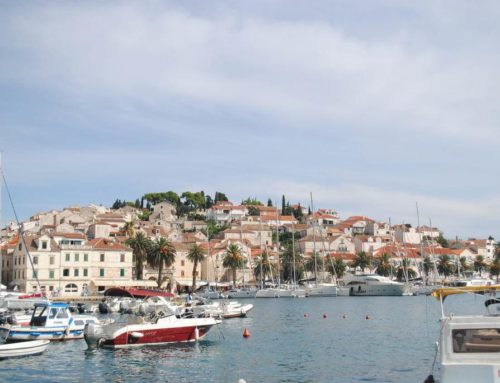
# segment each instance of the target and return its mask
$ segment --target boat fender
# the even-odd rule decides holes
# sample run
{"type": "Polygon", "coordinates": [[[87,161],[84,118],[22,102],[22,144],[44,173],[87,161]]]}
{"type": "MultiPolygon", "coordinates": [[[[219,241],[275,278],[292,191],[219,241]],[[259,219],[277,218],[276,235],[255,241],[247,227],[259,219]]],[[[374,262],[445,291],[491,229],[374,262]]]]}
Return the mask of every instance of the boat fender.
{"type": "Polygon", "coordinates": [[[65,330],[64,332],[66,336],[70,335],[70,326],[68,325],[65,330]]]}
{"type": "Polygon", "coordinates": [[[199,330],[197,326],[194,331],[195,340],[198,341],[199,339],[199,330]]]}
{"type": "Polygon", "coordinates": [[[432,374],[430,375],[425,379],[423,383],[435,383],[435,380],[432,374]]]}
{"type": "Polygon", "coordinates": [[[145,335],[143,333],[137,332],[134,332],[130,333],[130,336],[134,338],[141,338],[145,335]]]}

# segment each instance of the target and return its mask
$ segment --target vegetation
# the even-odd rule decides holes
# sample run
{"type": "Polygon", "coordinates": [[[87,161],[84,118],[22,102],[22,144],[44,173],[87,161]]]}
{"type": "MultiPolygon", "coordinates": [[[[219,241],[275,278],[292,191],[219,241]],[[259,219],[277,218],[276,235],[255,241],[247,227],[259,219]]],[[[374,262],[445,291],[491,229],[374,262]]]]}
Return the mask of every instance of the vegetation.
{"type": "Polygon", "coordinates": [[[366,252],[362,251],[357,254],[355,259],[352,264],[352,267],[356,268],[358,267],[360,268],[362,272],[367,268],[371,271],[373,267],[372,264],[372,259],[366,252]]]}
{"type": "Polygon", "coordinates": [[[280,259],[282,267],[280,268],[282,275],[282,279],[285,281],[292,281],[296,282],[297,280],[301,279],[304,273],[304,268],[302,264],[302,259],[301,255],[297,252],[295,252],[295,261],[294,256],[293,245],[290,243],[285,246],[285,250],[281,256],[280,259]],[[295,276],[294,273],[294,265],[295,267],[295,276]]]}
{"type": "Polygon", "coordinates": [[[226,249],[223,260],[223,268],[230,268],[232,271],[233,282],[233,286],[236,286],[236,273],[238,268],[242,268],[244,265],[244,259],[241,250],[238,245],[234,244],[230,244],[226,249]]]}
{"type": "Polygon", "coordinates": [[[133,221],[129,221],[127,222],[126,222],[123,228],[123,232],[126,233],[124,234],[130,238],[134,236],[135,232],[135,222],[133,221]]]}
{"type": "Polygon", "coordinates": [[[144,263],[147,259],[147,256],[151,248],[151,241],[141,232],[137,232],[134,237],[130,238],[125,242],[127,246],[132,248],[135,259],[135,263],[136,279],[141,280],[143,279],[143,267],[144,263]]]}
{"type": "Polygon", "coordinates": [[[441,234],[436,238],[436,242],[440,244],[443,248],[449,248],[449,244],[447,240],[441,234]]]}
{"type": "Polygon", "coordinates": [[[490,267],[489,272],[490,270],[490,276],[496,278],[496,281],[498,284],[500,272],[500,257],[497,252],[497,254],[491,264],[490,267]]]}
{"type": "Polygon", "coordinates": [[[426,276],[428,276],[430,272],[434,269],[434,264],[432,260],[431,260],[429,256],[425,256],[423,262],[423,270],[426,276]]]}
{"type": "Polygon", "coordinates": [[[333,262],[329,265],[328,266],[328,270],[331,275],[334,276],[339,279],[343,277],[344,276],[347,269],[347,265],[346,264],[343,260],[342,258],[335,258],[333,262]]]}
{"type": "Polygon", "coordinates": [[[377,265],[376,272],[378,275],[385,276],[389,276],[393,274],[393,267],[390,261],[390,257],[387,253],[383,253],[379,258],[377,261],[377,265]]]}
{"type": "Polygon", "coordinates": [[[308,273],[313,273],[315,278],[317,278],[317,271],[321,266],[322,259],[319,254],[315,253],[312,256],[305,260],[304,266],[306,271],[310,272],[308,273]]]}
{"type": "Polygon", "coordinates": [[[260,258],[257,262],[254,267],[254,272],[255,278],[259,280],[261,283],[268,278],[272,278],[273,274],[277,273],[275,265],[270,262],[269,255],[267,249],[262,253],[260,258]]]}
{"type": "Polygon", "coordinates": [[[480,277],[481,276],[483,271],[485,270],[487,266],[484,259],[484,256],[480,255],[477,255],[474,261],[474,269],[475,271],[480,273],[480,277]]]}
{"type": "Polygon", "coordinates": [[[397,280],[400,281],[408,281],[413,279],[417,277],[417,274],[415,270],[410,267],[410,260],[406,258],[402,258],[401,264],[398,268],[397,273],[397,280]]]}
{"type": "Polygon", "coordinates": [[[452,274],[453,270],[453,265],[452,265],[450,256],[445,254],[446,255],[440,255],[438,259],[437,266],[438,273],[443,275],[447,277],[452,274]]]}
{"type": "Polygon", "coordinates": [[[205,251],[200,245],[194,244],[190,247],[187,257],[192,263],[193,261],[192,282],[192,291],[194,292],[196,289],[196,282],[197,268],[198,264],[202,262],[204,260],[205,256],[205,251]]]}
{"type": "Polygon", "coordinates": [[[158,268],[158,276],[157,281],[158,287],[161,287],[164,281],[162,273],[164,267],[167,268],[171,267],[175,263],[176,250],[172,243],[165,238],[161,237],[152,242],[148,256],[148,263],[151,267],[158,268]]]}
{"type": "Polygon", "coordinates": [[[248,198],[242,201],[241,204],[247,206],[261,206],[263,205],[257,198],[253,197],[254,198],[249,197],[248,198]]]}

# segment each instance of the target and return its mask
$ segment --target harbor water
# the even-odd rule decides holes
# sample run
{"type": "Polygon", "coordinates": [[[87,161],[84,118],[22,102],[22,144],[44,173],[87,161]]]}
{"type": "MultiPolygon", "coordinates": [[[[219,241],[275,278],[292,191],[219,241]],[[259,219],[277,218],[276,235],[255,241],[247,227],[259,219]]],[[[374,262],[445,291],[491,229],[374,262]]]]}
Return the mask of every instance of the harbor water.
{"type": "MultiPolygon", "coordinates": [[[[244,300],[255,305],[248,317],[226,320],[217,328],[213,328],[202,342],[118,350],[88,350],[84,340],[53,342],[43,355],[0,361],[0,382],[235,382],[243,378],[247,383],[266,382],[422,382],[429,373],[432,365],[439,329],[440,305],[433,297],[417,296],[413,297],[356,297],[244,300]],[[250,331],[251,337],[243,338],[242,333],[246,327],[250,331]]],[[[475,298],[466,298],[464,303],[451,302],[451,309],[456,305],[469,308],[477,303],[475,298]]]]}

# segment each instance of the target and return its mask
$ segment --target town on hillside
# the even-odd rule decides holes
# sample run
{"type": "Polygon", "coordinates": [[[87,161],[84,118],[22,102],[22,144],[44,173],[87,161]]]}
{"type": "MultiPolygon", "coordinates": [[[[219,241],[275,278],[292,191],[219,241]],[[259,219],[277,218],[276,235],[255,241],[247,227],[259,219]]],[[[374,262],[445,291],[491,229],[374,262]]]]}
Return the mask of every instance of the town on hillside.
{"type": "Polygon", "coordinates": [[[161,288],[179,292],[208,285],[222,287],[279,283],[324,279],[341,279],[346,272],[376,273],[396,279],[444,280],[473,273],[486,274],[498,277],[499,269],[494,238],[459,240],[447,240],[438,228],[426,226],[414,227],[408,224],[391,224],[361,215],[342,218],[336,210],[323,208],[315,210],[298,204],[290,204],[283,195],[281,207],[274,206],[269,199],[265,205],[253,197],[238,203],[230,202],[224,193],[216,193],[214,198],[203,194],[186,192],[179,196],[174,192],[146,194],[134,202],[115,201],[112,207],[92,205],[40,212],[20,224],[10,223],[2,228],[0,237],[1,283],[8,287],[29,293],[42,291],[51,296],[72,296],[95,295],[111,287],[161,288]]]}

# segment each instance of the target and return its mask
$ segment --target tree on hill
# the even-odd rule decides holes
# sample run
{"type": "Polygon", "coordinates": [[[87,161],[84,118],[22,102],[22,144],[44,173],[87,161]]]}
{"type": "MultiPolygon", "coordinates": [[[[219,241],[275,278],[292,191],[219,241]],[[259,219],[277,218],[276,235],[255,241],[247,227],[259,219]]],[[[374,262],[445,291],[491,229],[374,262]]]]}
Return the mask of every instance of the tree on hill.
{"type": "Polygon", "coordinates": [[[190,247],[187,257],[192,263],[193,261],[192,280],[192,292],[196,291],[196,284],[197,268],[198,264],[201,264],[205,257],[205,251],[200,245],[194,244],[190,247]]]}
{"type": "Polygon", "coordinates": [[[254,198],[249,197],[248,198],[242,201],[241,204],[247,206],[261,206],[263,205],[257,198],[253,197],[254,198]]]}
{"type": "Polygon", "coordinates": [[[474,269],[475,271],[480,273],[480,277],[481,276],[483,271],[487,268],[487,266],[485,262],[484,256],[480,255],[477,255],[474,261],[474,269]]]}
{"type": "Polygon", "coordinates": [[[447,240],[441,234],[436,238],[436,242],[440,244],[443,248],[449,248],[449,244],[447,240]]]}
{"type": "Polygon", "coordinates": [[[214,201],[215,203],[225,201],[229,201],[228,197],[223,193],[217,191],[215,194],[214,201]]]}
{"type": "Polygon", "coordinates": [[[163,275],[163,267],[167,268],[172,266],[175,262],[176,250],[172,243],[164,237],[161,237],[152,242],[148,257],[148,264],[153,267],[158,269],[158,276],[157,281],[158,287],[162,286],[164,280],[163,275]]]}
{"type": "Polygon", "coordinates": [[[242,251],[237,244],[230,244],[226,249],[223,260],[223,267],[232,269],[233,286],[236,286],[236,275],[237,269],[242,268],[244,264],[244,259],[242,253],[242,251]]]}
{"type": "Polygon", "coordinates": [[[270,198],[268,198],[267,205],[268,207],[272,207],[273,206],[272,199],[270,198]]]}

